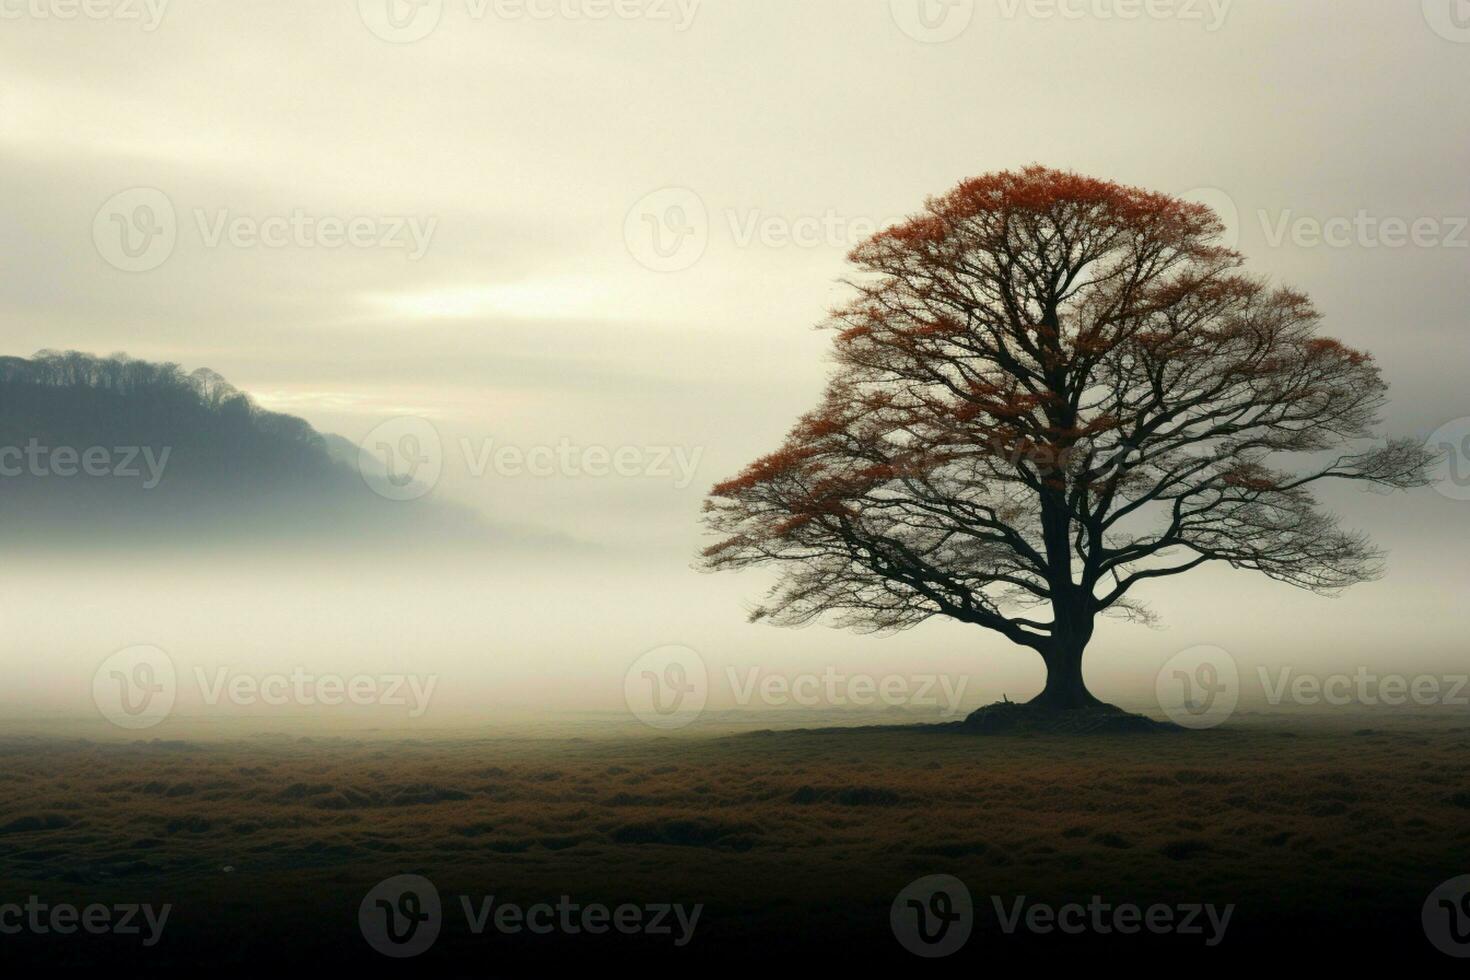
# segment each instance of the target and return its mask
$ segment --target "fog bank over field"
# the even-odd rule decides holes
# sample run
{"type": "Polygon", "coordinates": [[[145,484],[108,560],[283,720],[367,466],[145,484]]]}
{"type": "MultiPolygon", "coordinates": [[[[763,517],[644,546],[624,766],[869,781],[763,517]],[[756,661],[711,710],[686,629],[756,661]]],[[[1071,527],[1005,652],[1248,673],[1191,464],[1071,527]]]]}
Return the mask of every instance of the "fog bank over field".
{"type": "MultiPolygon", "coordinates": [[[[0,570],[5,630],[0,655],[16,666],[0,702],[0,712],[13,722],[54,718],[99,723],[90,735],[171,738],[258,731],[390,729],[424,733],[465,726],[573,731],[594,721],[606,731],[656,735],[628,711],[624,688],[628,672],[645,651],[673,644],[695,650],[707,667],[708,703],[698,722],[670,734],[697,734],[731,710],[806,718],[805,724],[876,721],[895,706],[914,720],[939,721],[998,699],[1030,697],[1041,686],[1042,668],[1036,656],[961,625],[936,622],[891,638],[860,637],[822,628],[788,631],[743,624],[741,586],[691,574],[676,578],[657,562],[633,562],[609,552],[576,563],[514,550],[489,554],[359,549],[346,554],[272,558],[258,554],[63,557],[0,570]],[[177,673],[177,699],[167,720],[141,731],[109,730],[92,699],[95,674],[113,652],[138,644],[165,650],[177,673]],[[370,678],[367,704],[333,704],[313,691],[320,678],[370,678]],[[283,686],[284,702],[269,703],[271,677],[283,686]],[[307,677],[306,699],[293,693],[296,675],[307,677]]],[[[1162,603],[1170,626],[1159,630],[1105,623],[1086,661],[1090,684],[1107,700],[1157,714],[1155,676],[1177,651],[1202,643],[1223,648],[1240,664],[1240,711],[1272,709],[1266,699],[1287,679],[1369,675],[1435,675],[1445,696],[1465,667],[1457,647],[1404,649],[1389,616],[1349,636],[1340,626],[1339,603],[1305,597],[1293,605],[1244,574],[1204,576],[1216,589],[1230,589],[1238,608],[1185,599],[1162,603]],[[1269,644],[1259,639],[1261,617],[1273,621],[1269,644]]],[[[1373,706],[1299,700],[1293,687],[1276,710],[1351,712],[1373,706]]],[[[1374,603],[1407,602],[1406,588],[1387,582],[1362,588],[1374,603]]]]}

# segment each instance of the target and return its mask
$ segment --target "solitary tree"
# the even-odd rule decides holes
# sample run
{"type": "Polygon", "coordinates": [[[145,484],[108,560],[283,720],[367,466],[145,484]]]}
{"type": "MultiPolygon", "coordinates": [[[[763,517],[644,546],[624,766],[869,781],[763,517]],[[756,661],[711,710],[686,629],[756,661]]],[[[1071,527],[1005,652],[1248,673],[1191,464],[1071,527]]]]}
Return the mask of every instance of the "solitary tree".
{"type": "Polygon", "coordinates": [[[777,566],[780,578],[752,617],[794,626],[834,611],[838,625],[869,631],[903,630],[937,614],[982,626],[1040,653],[1047,683],[1032,705],[1074,709],[1098,704],[1083,682],[1082,657],[1100,613],[1148,619],[1134,592],[1140,583],[1219,561],[1325,594],[1380,574],[1380,556],[1360,534],[1342,530],[1310,493],[1317,481],[1340,478],[1399,488],[1424,484],[1429,454],[1408,440],[1368,445],[1387,388],[1370,356],[1316,333],[1319,316],[1305,295],[1242,273],[1240,254],[1217,243],[1223,227],[1211,209],[1165,195],[1034,166],[970,179],[852,250],[854,297],[832,313],[836,368],[819,407],[796,423],[783,446],[712,489],[705,523],[723,539],[703,552],[710,569],[777,566]]]}

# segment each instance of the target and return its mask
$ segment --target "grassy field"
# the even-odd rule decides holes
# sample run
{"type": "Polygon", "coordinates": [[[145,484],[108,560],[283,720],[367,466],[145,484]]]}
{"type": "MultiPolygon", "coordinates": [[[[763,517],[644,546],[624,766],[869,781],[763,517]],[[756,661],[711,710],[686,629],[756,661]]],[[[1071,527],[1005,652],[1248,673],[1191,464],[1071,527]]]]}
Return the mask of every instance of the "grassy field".
{"type": "Polygon", "coordinates": [[[1470,727],[1420,720],[1364,729],[1339,724],[1257,725],[1209,732],[1103,737],[979,737],[914,728],[758,732],[714,738],[256,737],[213,742],[93,741],[11,736],[0,741],[0,901],[172,905],[159,942],[145,949],[138,937],[22,933],[0,936],[0,954],[59,966],[130,962],[166,970],[209,962],[221,969],[342,961],[359,969],[443,973],[478,966],[629,956],[694,963],[751,960],[919,963],[893,939],[888,909],[898,891],[919,876],[948,873],[964,881],[976,902],[975,934],[947,963],[1111,952],[1230,961],[1276,957],[1322,962],[1374,945],[1406,962],[1446,960],[1426,942],[1419,917],[1426,895],[1443,880],[1470,871],[1470,727]],[[1110,902],[1234,905],[1228,931],[1211,947],[1199,936],[1004,933],[992,903],[1086,901],[1095,894],[1110,902]],[[478,904],[486,895],[504,901],[703,906],[691,940],[677,947],[671,937],[472,932],[459,896],[478,904]],[[443,932],[430,950],[411,961],[390,960],[371,950],[358,929],[358,905],[379,880],[408,872],[430,878],[443,900],[443,932]]]}

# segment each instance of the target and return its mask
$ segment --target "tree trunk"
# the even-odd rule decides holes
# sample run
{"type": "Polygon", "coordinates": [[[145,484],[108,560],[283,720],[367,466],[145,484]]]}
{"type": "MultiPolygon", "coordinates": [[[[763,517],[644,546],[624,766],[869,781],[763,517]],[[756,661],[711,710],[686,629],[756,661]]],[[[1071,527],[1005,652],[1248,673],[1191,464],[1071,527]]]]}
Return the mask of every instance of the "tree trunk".
{"type": "Polygon", "coordinates": [[[1047,668],[1046,682],[1043,691],[1028,703],[1036,706],[1062,710],[1094,707],[1103,704],[1088,691],[1083,678],[1082,667],[1083,646],[1079,644],[1067,644],[1043,655],[1047,668]]]}

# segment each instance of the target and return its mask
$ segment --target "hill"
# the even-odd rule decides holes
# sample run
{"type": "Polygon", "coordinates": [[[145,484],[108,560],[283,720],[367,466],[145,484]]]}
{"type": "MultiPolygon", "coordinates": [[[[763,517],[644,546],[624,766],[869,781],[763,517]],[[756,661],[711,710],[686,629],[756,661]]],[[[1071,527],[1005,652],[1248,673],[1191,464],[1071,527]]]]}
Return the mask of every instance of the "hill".
{"type": "Polygon", "coordinates": [[[80,352],[43,350],[30,358],[0,357],[0,538],[10,543],[191,542],[246,538],[253,540],[309,539],[371,530],[374,535],[427,532],[472,536],[486,529],[469,510],[428,498],[408,502],[384,499],[371,491],[357,468],[355,444],[339,436],[321,434],[301,418],[263,409],[213,370],[202,368],[187,374],[178,364],[149,362],[115,354],[104,358],[80,352]]]}

